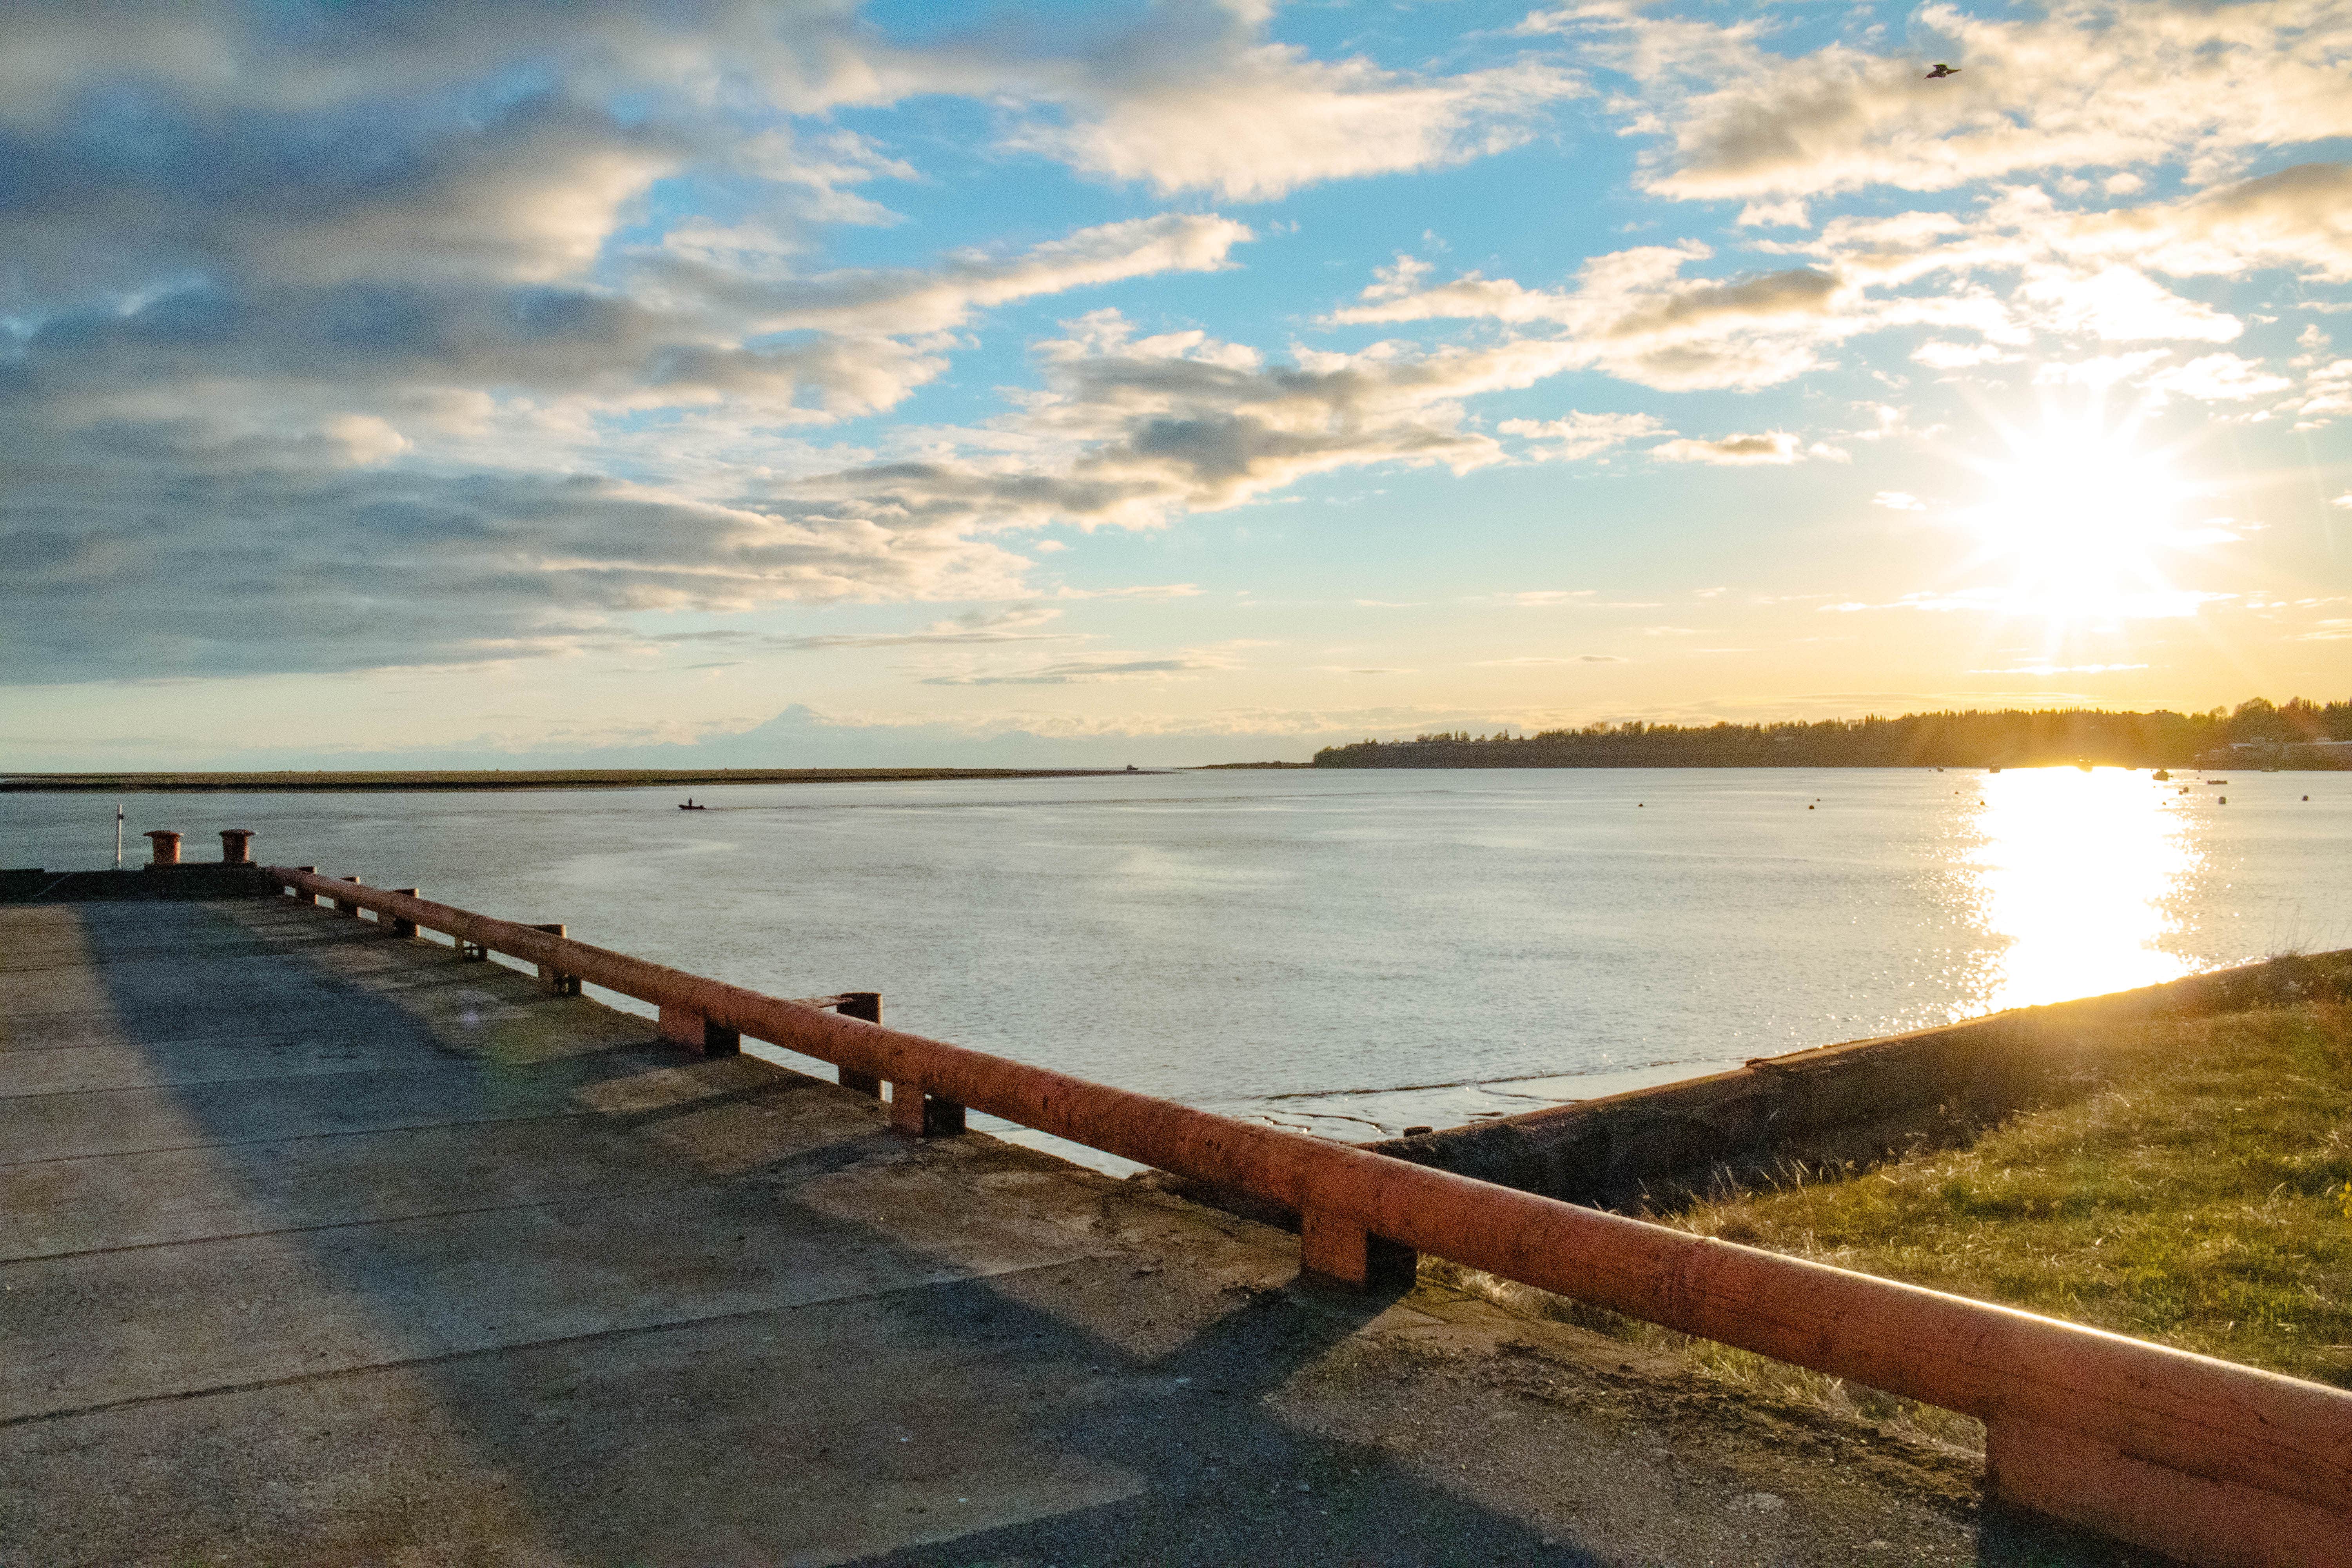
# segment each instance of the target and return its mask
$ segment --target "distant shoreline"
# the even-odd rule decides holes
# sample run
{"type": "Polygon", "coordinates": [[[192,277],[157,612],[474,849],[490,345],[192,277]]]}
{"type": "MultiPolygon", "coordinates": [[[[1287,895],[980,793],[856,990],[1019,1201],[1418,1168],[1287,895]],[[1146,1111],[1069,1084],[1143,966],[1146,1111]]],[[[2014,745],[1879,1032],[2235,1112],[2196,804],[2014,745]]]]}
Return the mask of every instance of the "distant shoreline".
{"type": "Polygon", "coordinates": [[[563,789],[607,789],[659,786],[987,780],[1127,775],[1127,769],[874,768],[870,769],[709,769],[457,770],[443,771],[208,773],[201,772],[20,774],[0,777],[0,793],[247,793],[344,791],[385,792],[469,792],[563,789]]]}

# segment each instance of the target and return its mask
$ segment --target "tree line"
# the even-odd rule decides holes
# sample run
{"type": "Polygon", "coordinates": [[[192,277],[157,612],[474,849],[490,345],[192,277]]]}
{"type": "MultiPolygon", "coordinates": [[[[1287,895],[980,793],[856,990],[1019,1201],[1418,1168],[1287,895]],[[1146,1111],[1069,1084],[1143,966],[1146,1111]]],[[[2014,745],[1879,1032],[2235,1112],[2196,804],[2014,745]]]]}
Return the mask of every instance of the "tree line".
{"type": "MultiPolygon", "coordinates": [[[[2319,703],[2298,698],[2278,705],[2258,697],[2231,709],[2215,708],[2204,712],[2114,712],[2084,709],[1949,710],[1847,720],[1697,726],[1633,721],[1523,733],[1427,732],[1410,740],[1369,740],[1319,750],[1313,763],[1323,767],[2030,766],[2084,763],[2109,766],[2173,767],[2228,757],[2233,746],[2272,747],[2322,741],[2352,741],[2352,700],[2319,703]]],[[[2280,759],[2305,765],[2326,754],[2304,752],[2280,759]]]]}

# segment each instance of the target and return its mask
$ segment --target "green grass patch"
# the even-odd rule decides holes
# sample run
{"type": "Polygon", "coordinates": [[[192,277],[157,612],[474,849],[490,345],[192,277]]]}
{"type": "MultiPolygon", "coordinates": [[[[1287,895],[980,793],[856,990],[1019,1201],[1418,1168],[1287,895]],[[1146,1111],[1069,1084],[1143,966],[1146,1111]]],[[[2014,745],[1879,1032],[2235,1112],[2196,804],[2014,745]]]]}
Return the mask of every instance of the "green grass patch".
{"type": "Polygon", "coordinates": [[[1777,1187],[1697,1205],[1666,1220],[1696,1232],[2051,1315],[2340,1386],[2352,1387],[2352,1006],[2311,1004],[2158,1026],[2105,1085],[2077,1101],[2020,1115],[1962,1149],[1928,1154],[1835,1180],[1792,1178],[1777,1187]]]}
{"type": "MultiPolygon", "coordinates": [[[[1960,1149],[1934,1152],[1863,1172],[1790,1172],[1784,1181],[1652,1217],[1688,1230],[2096,1326],[2342,1387],[2352,1387],[2352,1005],[2315,1004],[2134,1028],[2110,1058],[2117,1070],[2082,1099],[2016,1116],[1960,1149]]],[[[1767,1400],[1828,1408],[1901,1434],[1980,1450],[1982,1426],[1965,1416],[1427,1258],[1425,1279],[1678,1357],[1699,1373],[1767,1400]]]]}

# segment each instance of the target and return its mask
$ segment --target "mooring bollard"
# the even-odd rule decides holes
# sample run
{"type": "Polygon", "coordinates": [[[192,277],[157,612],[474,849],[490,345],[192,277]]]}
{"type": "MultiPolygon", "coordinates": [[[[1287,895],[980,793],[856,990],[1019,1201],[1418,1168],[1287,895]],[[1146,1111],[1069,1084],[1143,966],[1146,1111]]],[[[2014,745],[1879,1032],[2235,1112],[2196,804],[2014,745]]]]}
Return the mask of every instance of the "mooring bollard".
{"type": "MultiPolygon", "coordinates": [[[[340,900],[331,900],[332,906],[339,916],[357,920],[361,913],[361,906],[355,902],[340,900]]],[[[354,874],[336,879],[355,884],[361,883],[362,879],[359,875],[354,874]]]]}
{"type": "Polygon", "coordinates": [[[740,1032],[714,1023],[694,1008],[663,1002],[659,1007],[657,1028],[659,1039],[688,1051],[706,1056],[731,1056],[740,1054],[740,1032]]]}
{"type": "Polygon", "coordinates": [[[149,830],[143,835],[151,839],[152,854],[148,869],[174,867],[180,865],[181,833],[172,830],[149,830]]]}
{"type": "MultiPolygon", "coordinates": [[[[418,934],[418,929],[415,921],[398,918],[388,918],[388,923],[391,933],[394,937],[413,938],[418,934]]],[[[404,896],[414,898],[420,897],[420,890],[415,888],[391,889],[404,896]]]]}
{"type": "Polygon", "coordinates": [[[1362,1226],[1328,1213],[1309,1208],[1301,1212],[1301,1266],[1305,1270],[1353,1289],[1361,1289],[1382,1284],[1411,1284],[1417,1271],[1417,1254],[1411,1247],[1370,1234],[1362,1226]]]}
{"type": "Polygon", "coordinates": [[[251,843],[256,835],[253,830],[229,829],[219,832],[223,847],[222,862],[225,866],[251,867],[254,863],[251,852],[251,843]]]}
{"type": "MultiPolygon", "coordinates": [[[[839,994],[835,1008],[838,1015],[877,1025],[881,1023],[881,994],[877,992],[846,992],[839,994]]],[[[844,1067],[837,1069],[837,1081],[841,1086],[879,1100],[882,1094],[881,1079],[844,1067]]]]}
{"type": "MultiPolygon", "coordinates": [[[[537,966],[538,978],[543,988],[557,995],[577,995],[581,994],[581,982],[579,976],[563,973],[542,963],[537,966]]],[[[562,938],[566,935],[566,926],[561,922],[536,924],[532,929],[562,938]]]]}

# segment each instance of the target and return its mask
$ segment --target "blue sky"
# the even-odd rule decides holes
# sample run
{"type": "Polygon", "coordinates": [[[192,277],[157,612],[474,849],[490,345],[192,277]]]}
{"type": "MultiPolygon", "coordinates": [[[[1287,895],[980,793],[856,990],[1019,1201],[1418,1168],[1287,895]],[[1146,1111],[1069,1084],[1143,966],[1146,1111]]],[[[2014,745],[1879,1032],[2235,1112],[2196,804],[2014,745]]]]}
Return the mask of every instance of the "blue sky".
{"type": "Polygon", "coordinates": [[[0,753],[14,767],[587,760],[1187,762],[1283,755],[1366,734],[2035,703],[2202,707],[2257,694],[2341,697],[2352,680],[2352,16],[2342,5],[16,5],[0,24],[0,753]]]}

